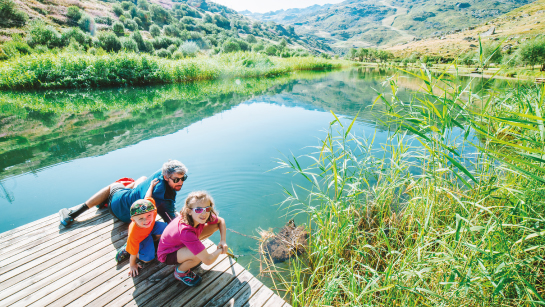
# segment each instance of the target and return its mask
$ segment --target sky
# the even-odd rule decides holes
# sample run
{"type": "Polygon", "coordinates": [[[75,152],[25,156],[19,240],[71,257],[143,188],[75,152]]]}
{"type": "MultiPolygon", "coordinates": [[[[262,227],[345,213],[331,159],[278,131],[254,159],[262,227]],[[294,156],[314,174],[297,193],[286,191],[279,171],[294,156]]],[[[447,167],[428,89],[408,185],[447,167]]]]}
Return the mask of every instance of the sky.
{"type": "Polygon", "coordinates": [[[326,4],[333,4],[341,2],[345,0],[300,0],[296,1],[292,0],[277,0],[273,1],[253,0],[211,0],[214,2],[221,4],[238,11],[248,10],[255,13],[265,13],[270,11],[274,11],[282,9],[286,10],[290,8],[302,8],[314,5],[315,4],[321,5],[326,4]]]}

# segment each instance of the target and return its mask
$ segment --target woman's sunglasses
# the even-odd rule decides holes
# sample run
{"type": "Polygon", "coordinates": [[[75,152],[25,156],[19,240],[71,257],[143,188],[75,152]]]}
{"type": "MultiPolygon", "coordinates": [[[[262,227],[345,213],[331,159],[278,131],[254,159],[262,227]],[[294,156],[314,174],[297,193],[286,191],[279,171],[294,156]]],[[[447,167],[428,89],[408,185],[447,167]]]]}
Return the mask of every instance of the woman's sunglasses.
{"type": "Polygon", "coordinates": [[[193,211],[198,214],[202,213],[203,211],[210,212],[211,210],[211,206],[207,206],[209,207],[203,207],[205,208],[200,207],[192,208],[193,211]]]}
{"type": "Polygon", "coordinates": [[[172,178],[168,177],[175,183],[178,183],[180,181],[186,181],[188,176],[186,175],[188,174],[184,174],[184,176],[180,178],[172,178]]]}

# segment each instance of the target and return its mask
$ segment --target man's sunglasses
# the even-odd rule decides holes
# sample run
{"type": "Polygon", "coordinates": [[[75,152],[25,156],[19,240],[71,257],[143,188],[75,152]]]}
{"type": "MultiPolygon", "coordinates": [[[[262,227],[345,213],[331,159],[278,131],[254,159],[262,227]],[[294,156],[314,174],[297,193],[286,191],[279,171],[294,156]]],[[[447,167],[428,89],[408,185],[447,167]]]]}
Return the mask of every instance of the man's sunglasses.
{"type": "Polygon", "coordinates": [[[172,178],[168,177],[175,183],[178,183],[180,181],[186,181],[188,177],[187,174],[184,174],[184,176],[180,178],[172,178]]]}
{"type": "Polygon", "coordinates": [[[200,207],[192,208],[193,211],[198,214],[202,213],[203,211],[210,212],[211,210],[211,206],[207,206],[209,207],[203,207],[205,208],[200,207]]]}

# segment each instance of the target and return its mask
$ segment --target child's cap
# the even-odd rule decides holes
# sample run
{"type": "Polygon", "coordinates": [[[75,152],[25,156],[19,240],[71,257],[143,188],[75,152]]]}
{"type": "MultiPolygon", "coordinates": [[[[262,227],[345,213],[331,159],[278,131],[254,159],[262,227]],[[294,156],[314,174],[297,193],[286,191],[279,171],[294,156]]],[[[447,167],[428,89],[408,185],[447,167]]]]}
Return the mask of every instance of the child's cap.
{"type": "Polygon", "coordinates": [[[131,206],[130,211],[131,218],[133,216],[142,214],[156,210],[156,209],[152,202],[148,200],[143,199],[135,201],[131,206]]]}

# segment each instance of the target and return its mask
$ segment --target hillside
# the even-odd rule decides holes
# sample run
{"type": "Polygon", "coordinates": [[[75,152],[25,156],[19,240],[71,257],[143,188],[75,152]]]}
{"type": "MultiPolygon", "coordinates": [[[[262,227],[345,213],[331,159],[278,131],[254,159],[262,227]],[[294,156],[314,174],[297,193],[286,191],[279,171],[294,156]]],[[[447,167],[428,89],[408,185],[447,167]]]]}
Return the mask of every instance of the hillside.
{"type": "Polygon", "coordinates": [[[438,32],[434,36],[421,40],[396,45],[386,49],[393,52],[397,55],[406,56],[417,53],[424,53],[432,55],[436,55],[453,57],[469,51],[477,51],[479,43],[478,39],[480,35],[483,44],[496,44],[501,42],[503,51],[508,51],[515,48],[528,39],[545,33],[545,0],[538,0],[534,2],[518,8],[474,27],[470,27],[460,31],[450,31],[438,32]]]}
{"type": "Polygon", "coordinates": [[[289,15],[289,19],[285,17],[286,12],[280,11],[260,15],[250,14],[245,15],[264,20],[276,20],[282,24],[294,26],[297,35],[314,36],[329,44],[333,47],[343,48],[393,45],[415,39],[428,37],[442,31],[446,32],[478,25],[534,1],[534,0],[466,0],[462,2],[456,0],[348,0],[343,2],[306,13],[302,9],[300,14],[293,10],[289,15]]]}
{"type": "MultiPolygon", "coordinates": [[[[260,41],[262,45],[278,45],[283,38],[287,43],[288,50],[305,50],[316,53],[330,50],[328,46],[310,38],[298,36],[291,27],[254,21],[224,6],[203,0],[145,0],[131,1],[111,0],[107,1],[87,0],[0,0],[0,6],[15,5],[15,13],[24,15],[21,20],[0,15],[0,43],[10,40],[11,36],[18,33],[24,37],[29,31],[28,26],[39,19],[62,34],[68,27],[79,27],[93,37],[97,36],[102,32],[113,30],[120,36],[129,37],[134,31],[139,31],[144,39],[163,37],[185,41],[189,40],[196,42],[201,50],[220,48],[227,39],[247,41],[250,45],[241,44],[242,49],[248,49],[260,41]],[[118,33],[114,27],[117,21],[125,26],[118,33]],[[159,28],[159,32],[152,33],[154,27],[159,28]],[[79,8],[79,12],[74,11],[73,7],[79,8]],[[257,41],[248,36],[257,37],[257,41]]],[[[6,9],[0,9],[0,14],[4,14],[6,9]]],[[[168,46],[159,46],[166,49],[168,46]]]]}

